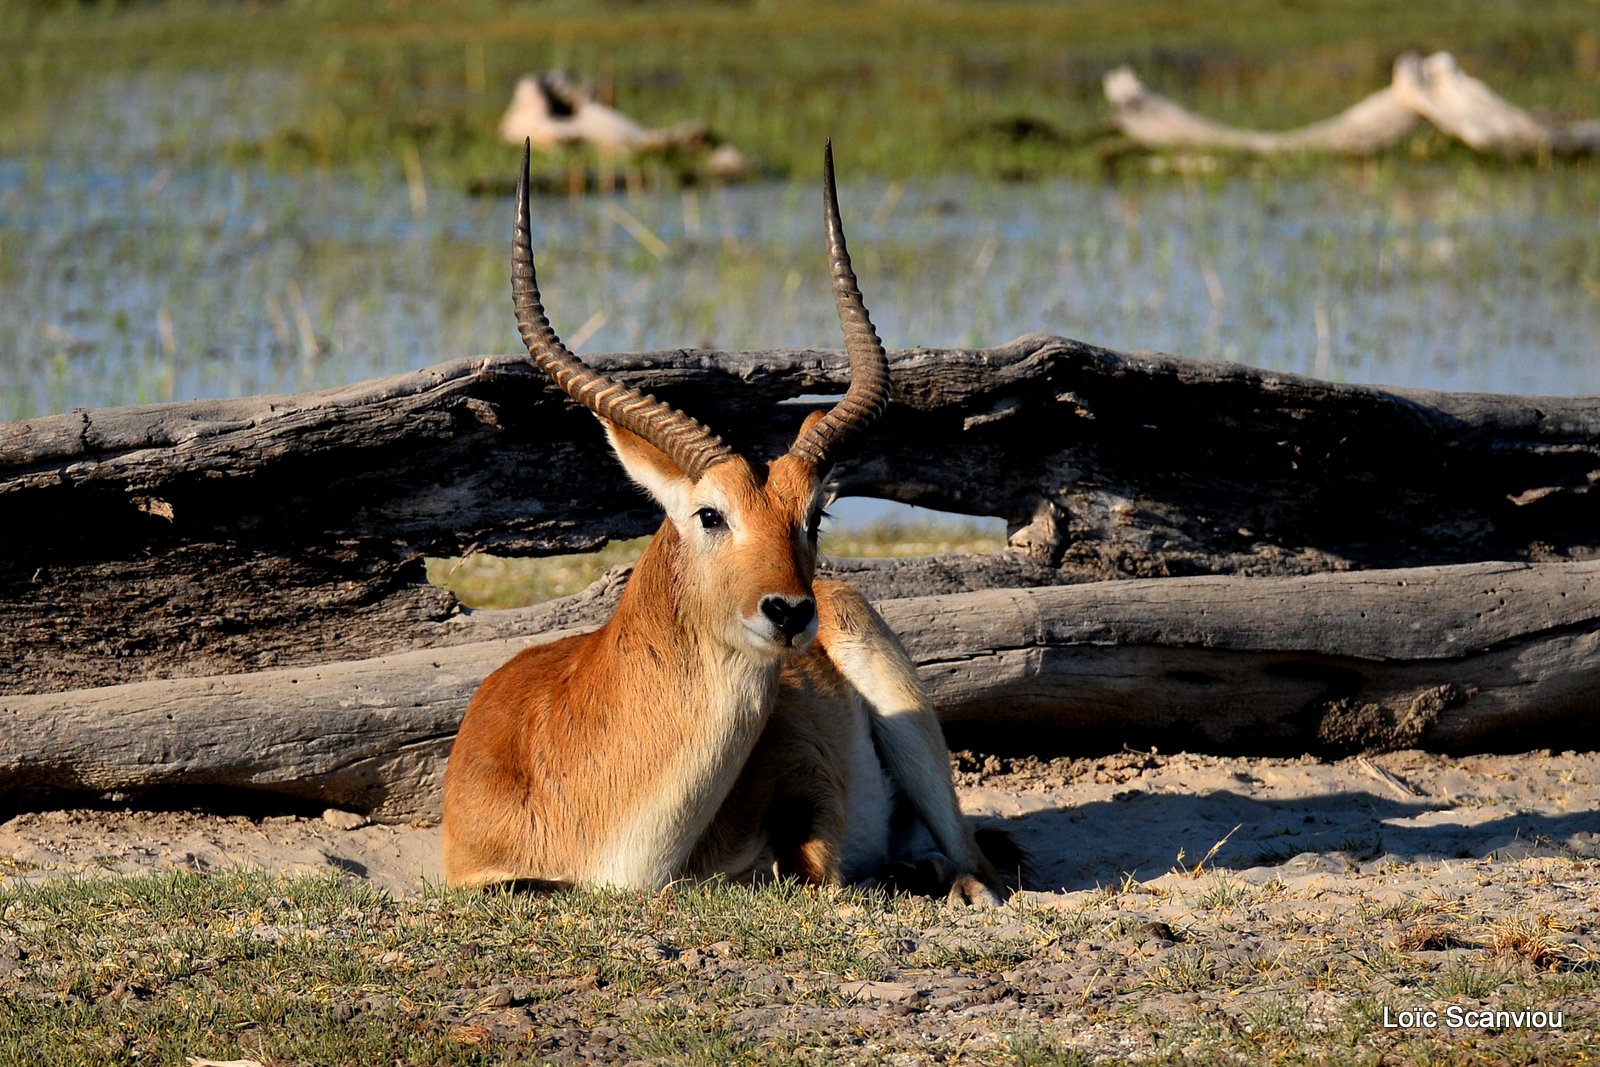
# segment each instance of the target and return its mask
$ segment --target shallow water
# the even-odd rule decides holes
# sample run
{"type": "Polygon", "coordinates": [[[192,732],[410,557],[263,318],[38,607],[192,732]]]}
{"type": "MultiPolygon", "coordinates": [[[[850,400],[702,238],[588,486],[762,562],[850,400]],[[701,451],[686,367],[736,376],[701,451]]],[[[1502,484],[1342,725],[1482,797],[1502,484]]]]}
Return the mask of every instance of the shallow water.
{"type": "MultiPolygon", "coordinates": [[[[1040,329],[1123,349],[1153,349],[1355,381],[1456,390],[1600,394],[1600,267],[1593,225],[1600,212],[1600,177],[1576,168],[1439,175],[1437,188],[1340,169],[1294,179],[985,185],[956,178],[911,186],[847,183],[841,191],[857,267],[880,331],[890,346],[989,345],[1040,329]]],[[[319,388],[474,354],[516,350],[505,283],[509,202],[422,185],[423,202],[405,181],[148,163],[119,166],[33,158],[0,162],[0,418],[13,418],[88,406],[319,388]]],[[[824,273],[816,190],[786,183],[536,201],[535,239],[543,289],[558,329],[589,351],[715,346],[734,349],[838,344],[824,273]]]]}
{"type": "MultiPolygon", "coordinates": [[[[989,345],[1042,329],[1121,349],[1154,349],[1350,380],[1447,389],[1600,394],[1600,169],[1592,165],[1520,166],[1461,159],[1430,163],[1395,156],[1268,177],[1152,177],[1007,185],[961,178],[894,184],[851,181],[851,146],[840,145],[841,196],[856,262],[880,331],[890,346],[989,345]]],[[[226,162],[289,131],[322,130],[329,70],[275,65],[252,52],[224,65],[180,69],[124,60],[65,84],[37,81],[0,134],[0,419],[99,405],[313,388],[518,346],[507,302],[509,196],[475,199],[429,180],[427,160],[397,144],[393,160],[369,160],[362,171],[271,172],[226,162]]],[[[809,182],[537,200],[534,238],[546,297],[558,329],[589,351],[708,346],[750,348],[838,344],[825,278],[816,186],[809,182]]],[[[517,152],[507,147],[502,175],[510,178],[517,152]]]]}
{"type": "MultiPolygon", "coordinates": [[[[848,148],[841,153],[842,197],[856,265],[881,333],[890,346],[990,345],[1042,329],[1121,349],[1153,349],[1356,381],[1446,389],[1571,394],[1600,392],[1600,170],[1411,164],[1401,158],[1274,178],[1164,178],[1000,184],[957,178],[901,184],[850,182],[848,148]]],[[[318,388],[518,346],[507,301],[509,196],[475,198],[431,183],[419,156],[354,172],[271,173],[225,163],[226,146],[267,134],[316,106],[305,80],[267,68],[227,72],[115,72],[90,80],[37,115],[0,172],[0,420],[91,406],[318,388]]],[[[709,346],[736,349],[839,344],[826,281],[816,187],[769,182],[717,189],[537,199],[534,236],[544,292],[557,327],[583,352],[709,346]]]]}

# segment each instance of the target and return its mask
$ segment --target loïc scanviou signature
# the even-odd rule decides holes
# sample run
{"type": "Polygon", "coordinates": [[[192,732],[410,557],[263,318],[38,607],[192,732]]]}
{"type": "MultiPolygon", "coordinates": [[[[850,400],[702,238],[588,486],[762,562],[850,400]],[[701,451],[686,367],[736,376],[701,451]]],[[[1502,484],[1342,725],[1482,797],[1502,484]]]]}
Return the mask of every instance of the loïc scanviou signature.
{"type": "Polygon", "coordinates": [[[1454,1029],[1492,1029],[1497,1030],[1516,1029],[1561,1030],[1564,1022],[1562,1010],[1495,1010],[1466,1008],[1458,1005],[1449,1005],[1441,1010],[1426,1008],[1392,1010],[1386,1005],[1383,1009],[1382,1028],[1387,1029],[1436,1029],[1442,1027],[1454,1029]]]}

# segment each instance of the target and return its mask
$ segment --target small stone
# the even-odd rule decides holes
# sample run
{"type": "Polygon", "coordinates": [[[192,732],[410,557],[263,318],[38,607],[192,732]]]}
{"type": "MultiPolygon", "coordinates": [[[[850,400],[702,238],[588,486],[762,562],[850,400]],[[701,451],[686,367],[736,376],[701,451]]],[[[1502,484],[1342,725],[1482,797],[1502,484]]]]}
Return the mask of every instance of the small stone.
{"type": "Polygon", "coordinates": [[[357,813],[330,808],[323,812],[322,819],[325,823],[335,829],[349,831],[367,826],[370,821],[367,816],[357,813]]]}
{"type": "Polygon", "coordinates": [[[511,1006],[515,999],[512,989],[507,985],[495,985],[487,988],[483,991],[478,1003],[478,1009],[483,1010],[503,1008],[511,1006]]]}
{"type": "Polygon", "coordinates": [[[1167,922],[1157,920],[1143,923],[1133,933],[1149,938],[1157,939],[1173,943],[1179,939],[1167,922]]]}
{"type": "Polygon", "coordinates": [[[916,1000],[922,994],[916,986],[902,982],[856,981],[845,983],[839,987],[839,992],[847,998],[863,1001],[882,1003],[904,1003],[916,1000]]]}
{"type": "Polygon", "coordinates": [[[772,974],[764,977],[755,979],[752,984],[757,990],[770,997],[785,997],[794,989],[794,981],[791,977],[781,974],[772,974]]]}

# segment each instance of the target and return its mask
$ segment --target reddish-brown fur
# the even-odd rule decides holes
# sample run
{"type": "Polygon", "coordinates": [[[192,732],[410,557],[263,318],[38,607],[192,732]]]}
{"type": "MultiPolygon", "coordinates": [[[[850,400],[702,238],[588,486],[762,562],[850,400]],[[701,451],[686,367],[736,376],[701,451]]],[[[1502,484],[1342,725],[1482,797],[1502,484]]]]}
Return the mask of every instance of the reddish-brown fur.
{"type": "MultiPolygon", "coordinates": [[[[740,530],[706,554],[687,544],[670,517],[643,554],[612,620],[594,632],[525,650],[488,678],[473,699],[453,749],[446,779],[445,867],[451,882],[535,878],[582,881],[594,878],[596,860],[639,807],[630,800],[658,795],[686,747],[707,744],[723,749],[698,762],[703,791],[663,817],[693,833],[695,846],[726,799],[773,710],[787,649],[742,648],[737,629],[767,595],[810,596],[816,554],[808,530],[818,488],[815,473],[804,462],[787,457],[774,463],[767,478],[737,458],[713,469],[717,500],[740,530]],[[732,709],[708,694],[707,671],[722,663],[736,675],[732,709]]],[[[619,450],[652,478],[673,474],[661,453],[631,435],[612,429],[619,450]]],[[[763,813],[739,817],[730,812],[717,831],[738,852],[759,829],[763,813]]],[[[817,881],[838,877],[826,847],[811,846],[801,872],[817,881]]],[[[721,850],[708,841],[690,862],[686,846],[671,876],[696,868],[707,874],[721,850]]],[[[773,737],[803,738],[816,731],[804,717],[781,718],[773,737]]],[[[812,796],[819,810],[831,789],[792,781],[791,790],[812,796]]],[[[820,832],[838,837],[829,827],[843,815],[822,814],[820,832]]],[[[787,747],[769,744],[763,762],[787,747]]],[[[801,762],[813,767],[829,757],[820,755],[801,762]]]]}
{"type": "Polygon", "coordinates": [[[680,877],[791,875],[816,884],[870,876],[888,861],[935,857],[934,869],[952,871],[952,896],[992,902],[997,881],[956,801],[942,734],[909,658],[881,618],[848,586],[814,580],[821,485],[839,448],[880,413],[887,398],[887,364],[850,272],[828,160],[824,200],[834,286],[852,369],[851,390],[831,411],[810,416],[790,452],[766,465],[748,463],[690,418],[589,368],[559,344],[540,306],[528,242],[526,152],[520,193],[512,280],[519,325],[535,363],[602,420],[620,462],[667,512],[611,619],[597,631],[525,650],[490,676],[475,694],[458,733],[446,774],[443,837],[445,875],[451,883],[602,883],[653,889],[680,877]],[[910,855],[895,855],[889,827],[897,804],[906,806],[925,841],[910,855]]]}

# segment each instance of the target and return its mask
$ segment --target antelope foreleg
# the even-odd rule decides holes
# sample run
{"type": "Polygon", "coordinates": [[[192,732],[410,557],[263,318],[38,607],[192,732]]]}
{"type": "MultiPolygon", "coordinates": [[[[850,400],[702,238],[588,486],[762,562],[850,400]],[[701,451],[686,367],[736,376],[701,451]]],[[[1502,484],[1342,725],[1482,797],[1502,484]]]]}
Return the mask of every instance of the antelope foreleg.
{"type": "Polygon", "coordinates": [[[912,662],[899,641],[882,617],[854,590],[842,584],[818,582],[816,588],[819,603],[833,636],[828,655],[867,707],[874,742],[892,780],[931,835],[936,848],[956,867],[950,896],[974,903],[997,903],[1001,880],[976,840],[972,826],[961,811],[951,776],[948,751],[940,726],[912,662]]]}

